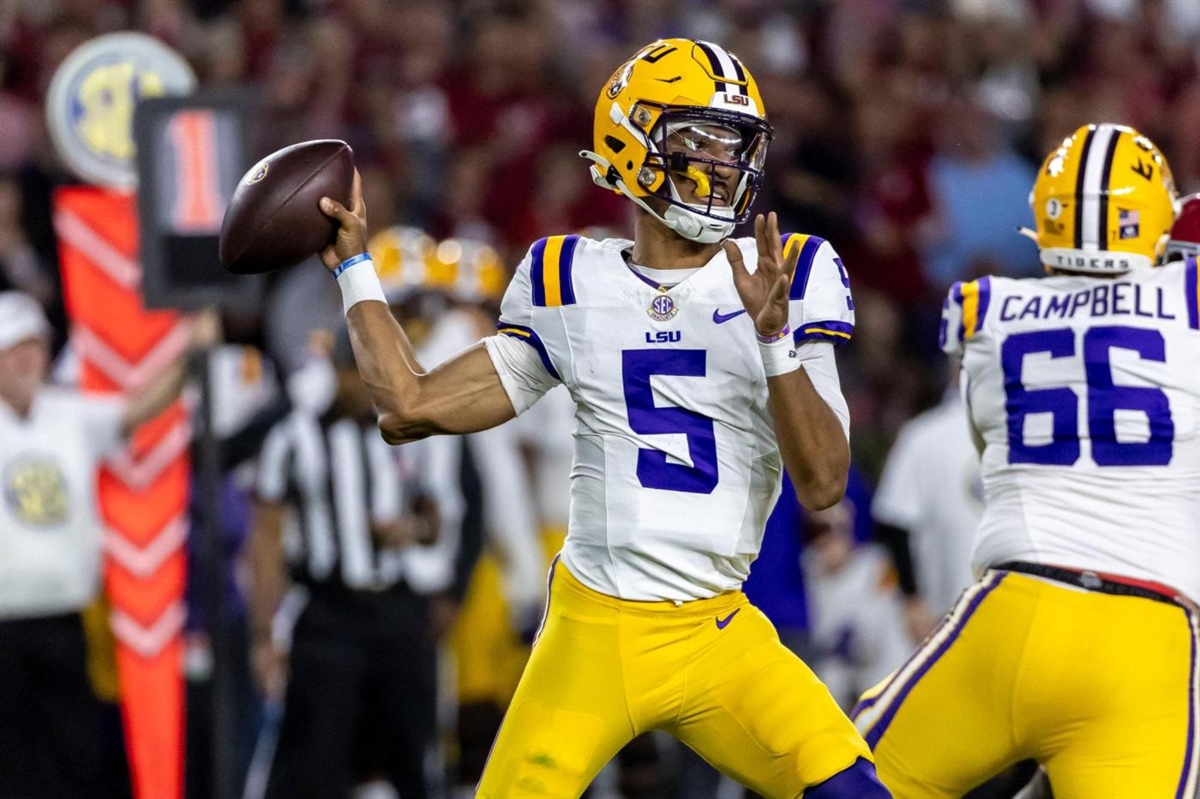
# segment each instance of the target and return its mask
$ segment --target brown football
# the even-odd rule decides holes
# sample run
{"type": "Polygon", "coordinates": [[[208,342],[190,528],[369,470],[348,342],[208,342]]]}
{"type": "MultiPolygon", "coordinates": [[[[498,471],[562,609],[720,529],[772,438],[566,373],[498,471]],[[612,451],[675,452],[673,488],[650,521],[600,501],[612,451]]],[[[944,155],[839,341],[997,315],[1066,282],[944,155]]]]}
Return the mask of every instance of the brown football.
{"type": "Polygon", "coordinates": [[[328,196],[350,206],[354,166],[352,149],[341,140],[315,140],[295,144],[272,153],[247,172],[239,182],[225,212],[219,242],[219,258],[228,271],[238,274],[262,273],[290,266],[316,254],[332,242],[338,225],[320,211],[318,203],[321,197],[328,196]]]}

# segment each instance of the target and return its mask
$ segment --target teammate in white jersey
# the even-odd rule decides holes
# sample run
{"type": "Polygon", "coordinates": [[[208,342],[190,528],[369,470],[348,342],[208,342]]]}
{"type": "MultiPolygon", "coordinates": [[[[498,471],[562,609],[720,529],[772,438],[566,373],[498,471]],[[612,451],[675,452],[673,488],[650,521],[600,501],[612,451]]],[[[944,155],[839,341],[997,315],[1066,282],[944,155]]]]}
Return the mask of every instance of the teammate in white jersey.
{"type": "Polygon", "coordinates": [[[981,577],[902,669],[867,694],[856,710],[856,721],[876,752],[881,775],[900,797],[957,797],[1014,761],[1033,757],[1046,769],[1056,797],[1195,796],[1200,748],[1198,733],[1197,601],[1200,597],[1200,304],[1195,259],[1155,267],[1174,217],[1174,189],[1168,165],[1154,144],[1130,128],[1106,124],[1084,126],[1047,157],[1031,196],[1041,258],[1051,276],[1038,280],[985,278],[952,287],[944,311],[942,342],[947,353],[961,355],[964,396],[981,449],[986,505],[973,552],[973,567],[981,577]]]}
{"type": "Polygon", "coordinates": [[[522,412],[558,382],[565,383],[577,406],[568,537],[555,567],[545,622],[478,787],[479,797],[579,796],[610,756],[636,735],[655,728],[671,732],[731,776],[770,797],[883,797],[865,745],[812,672],[781,644],[768,620],[740,593],[786,465],[802,503],[817,509],[841,498],[848,472],[847,418],[830,343],[848,340],[854,320],[847,276],[831,246],[812,236],[780,236],[774,215],[757,217],[755,239],[728,240],[735,225],[748,218],[771,134],[756,83],[738,59],[715,44],[671,38],[644,47],[615,72],[597,103],[592,174],[596,182],[639,206],[634,241],[560,236],[538,241],[520,265],[502,304],[501,333],[426,374],[390,314],[364,250],[365,212],[357,188],[353,211],[325,198],[322,208],[341,225],[336,243],[322,257],[340,284],[361,372],[374,395],[384,436],[394,444],[440,433],[464,433],[495,426],[522,412]]]}

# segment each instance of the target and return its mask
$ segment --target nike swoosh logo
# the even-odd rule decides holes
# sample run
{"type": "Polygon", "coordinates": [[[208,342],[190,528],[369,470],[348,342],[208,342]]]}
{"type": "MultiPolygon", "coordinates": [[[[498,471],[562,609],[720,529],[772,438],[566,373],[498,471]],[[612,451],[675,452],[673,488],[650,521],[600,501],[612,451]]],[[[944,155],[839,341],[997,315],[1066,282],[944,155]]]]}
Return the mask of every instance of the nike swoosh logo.
{"type": "Polygon", "coordinates": [[[744,308],[731,313],[725,314],[720,313],[719,309],[715,309],[712,318],[713,322],[718,325],[728,321],[746,312],[744,308]]]}
{"type": "Polygon", "coordinates": [[[723,619],[717,618],[715,621],[718,629],[723,629],[730,623],[733,618],[740,610],[740,609],[736,609],[723,619]]]}
{"type": "Polygon", "coordinates": [[[680,80],[682,76],[676,76],[668,79],[656,78],[657,81],[670,84],[676,82],[680,80]]]}

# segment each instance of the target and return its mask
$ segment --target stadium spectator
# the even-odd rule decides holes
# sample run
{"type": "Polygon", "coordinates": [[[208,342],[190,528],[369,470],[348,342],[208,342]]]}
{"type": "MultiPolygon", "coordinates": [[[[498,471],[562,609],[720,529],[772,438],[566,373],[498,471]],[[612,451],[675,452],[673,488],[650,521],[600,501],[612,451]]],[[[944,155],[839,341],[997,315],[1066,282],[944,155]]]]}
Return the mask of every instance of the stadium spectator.
{"type": "Polygon", "coordinates": [[[805,544],[802,561],[806,589],[809,595],[813,668],[842,707],[849,710],[863,691],[902,664],[914,643],[902,621],[902,611],[893,569],[885,552],[874,545],[857,543],[855,533],[855,507],[848,499],[830,508],[805,514],[801,531],[805,544]]]}
{"type": "Polygon", "coordinates": [[[1038,270],[1031,243],[1014,233],[1033,220],[1023,189],[1032,183],[1034,170],[1001,142],[995,118],[974,98],[964,97],[951,103],[942,111],[935,152],[927,168],[933,216],[922,243],[926,277],[939,294],[956,280],[972,277],[964,273],[972,262],[984,256],[996,262],[996,273],[1017,277],[1037,276],[1038,270]],[[988,197],[988,202],[979,202],[980,197],[988,197]]]}

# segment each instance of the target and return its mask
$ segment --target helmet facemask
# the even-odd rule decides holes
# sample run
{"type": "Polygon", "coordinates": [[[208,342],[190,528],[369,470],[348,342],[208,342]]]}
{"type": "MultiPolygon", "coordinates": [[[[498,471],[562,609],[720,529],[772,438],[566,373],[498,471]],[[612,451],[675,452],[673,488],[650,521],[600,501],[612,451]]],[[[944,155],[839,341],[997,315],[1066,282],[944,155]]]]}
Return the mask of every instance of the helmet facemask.
{"type": "Polygon", "coordinates": [[[665,224],[685,238],[703,243],[718,242],[729,236],[734,227],[747,219],[753,200],[763,181],[763,168],[772,130],[766,122],[753,116],[709,108],[664,106],[647,139],[647,155],[638,174],[638,182],[657,202],[666,206],[660,217],[665,224]]]}

